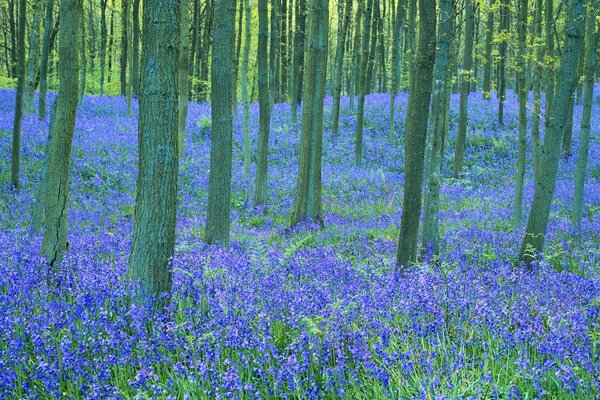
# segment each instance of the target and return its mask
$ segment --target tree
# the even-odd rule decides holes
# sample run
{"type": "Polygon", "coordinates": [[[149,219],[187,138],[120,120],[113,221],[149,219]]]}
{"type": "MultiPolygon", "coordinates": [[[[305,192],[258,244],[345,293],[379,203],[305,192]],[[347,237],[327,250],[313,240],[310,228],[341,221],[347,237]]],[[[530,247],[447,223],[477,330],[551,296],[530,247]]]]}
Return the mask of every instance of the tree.
{"type": "Polygon", "coordinates": [[[295,19],[294,42],[294,49],[292,69],[293,85],[293,92],[291,95],[291,101],[292,121],[295,125],[297,121],[297,107],[300,103],[302,98],[304,71],[304,57],[305,51],[304,47],[306,16],[306,0],[295,0],[295,19]]]}
{"type": "Polygon", "coordinates": [[[517,89],[518,93],[519,112],[518,135],[518,153],[515,194],[515,200],[513,206],[513,226],[520,226],[522,218],[522,211],[523,195],[526,160],[527,114],[528,88],[526,76],[527,72],[526,66],[527,28],[527,16],[528,0],[518,0],[518,50],[517,59],[518,69],[517,73],[518,85],[517,89]]]}
{"type": "Polygon", "coordinates": [[[272,96],[269,92],[273,90],[271,78],[269,80],[269,74],[273,74],[273,61],[270,70],[267,61],[268,27],[267,0],[259,0],[258,6],[259,20],[259,24],[257,54],[258,78],[259,104],[259,129],[256,178],[255,184],[254,205],[262,205],[266,203],[267,193],[268,145],[269,141],[272,96]]]}
{"type": "Polygon", "coordinates": [[[574,232],[578,235],[581,230],[581,225],[583,210],[583,201],[585,178],[589,149],[591,112],[593,99],[594,77],[596,66],[596,50],[600,41],[600,32],[595,32],[595,19],[597,10],[593,7],[599,3],[594,4],[593,0],[589,0],[586,22],[585,64],[584,102],[579,139],[579,144],[577,166],[575,177],[575,186],[572,213],[572,227],[574,232]]]}
{"type": "Polygon", "coordinates": [[[542,42],[542,18],[543,0],[536,0],[534,20],[534,37],[533,41],[535,50],[534,70],[532,86],[533,88],[533,104],[531,128],[531,134],[533,146],[533,159],[534,181],[539,174],[540,148],[540,131],[541,109],[541,95],[542,89],[541,85],[544,59],[544,45],[542,42]]]}
{"type": "MultiPolygon", "coordinates": [[[[133,239],[129,261],[129,275],[132,279],[141,283],[142,295],[158,299],[164,294],[171,292],[172,276],[167,264],[174,253],[177,195],[178,161],[178,76],[180,13],[179,1],[175,0],[145,0],[143,4],[142,45],[138,130],[138,174],[136,186],[136,195],[133,239]]],[[[154,302],[155,308],[167,303],[165,300],[154,302]]]]}
{"type": "Polygon", "coordinates": [[[57,270],[63,255],[67,248],[66,234],[67,230],[67,206],[69,195],[69,169],[72,139],[75,125],[78,96],[79,74],[79,36],[80,22],[83,17],[83,0],[60,0],[60,13],[61,23],[59,29],[59,57],[58,64],[59,82],[58,93],[53,108],[53,113],[47,155],[47,174],[42,184],[45,189],[44,198],[43,238],[41,251],[47,263],[52,269],[57,270]]]}
{"type": "Polygon", "coordinates": [[[406,128],[405,138],[406,146],[404,165],[404,195],[400,230],[397,249],[396,267],[399,269],[408,267],[410,263],[416,261],[421,201],[426,136],[432,87],[432,79],[436,50],[435,30],[436,14],[436,1],[419,1],[419,29],[418,50],[410,80],[409,100],[405,124],[406,128]]]}
{"type": "Polygon", "coordinates": [[[33,102],[34,98],[35,88],[37,84],[37,72],[39,49],[39,37],[40,23],[42,8],[42,0],[35,0],[33,4],[33,21],[30,29],[29,44],[29,56],[27,62],[27,69],[25,86],[25,90],[24,113],[27,115],[34,114],[34,109],[33,102]]]}
{"type": "Polygon", "coordinates": [[[100,0],[101,19],[100,34],[100,95],[104,94],[105,71],[106,69],[106,58],[107,36],[106,11],[107,5],[108,0],[100,0]]]}
{"type": "Polygon", "coordinates": [[[506,99],[506,74],[507,52],[508,44],[510,15],[509,0],[500,0],[499,13],[500,20],[499,33],[500,37],[499,50],[498,79],[499,80],[497,95],[499,101],[497,119],[499,124],[503,125],[504,109],[504,103],[506,99]]]}
{"type": "Polygon", "coordinates": [[[214,13],[213,46],[211,72],[211,113],[212,123],[209,184],[208,193],[208,209],[206,225],[205,242],[210,243],[218,243],[225,247],[229,247],[230,207],[232,163],[232,133],[233,127],[232,120],[231,97],[232,69],[235,15],[236,4],[235,0],[221,0],[214,3],[214,13]]]}
{"type": "Polygon", "coordinates": [[[431,146],[429,150],[426,174],[426,184],[423,221],[422,244],[424,248],[431,247],[435,255],[438,249],[438,230],[439,196],[441,181],[440,173],[442,157],[442,143],[446,121],[446,97],[449,97],[449,88],[447,84],[448,79],[449,53],[455,22],[455,0],[441,0],[438,27],[438,49],[436,55],[433,76],[433,90],[432,103],[433,133],[431,137],[431,146]]]}
{"type": "MultiPolygon", "coordinates": [[[[40,62],[40,73],[38,115],[38,120],[45,120],[46,115],[47,76],[48,62],[50,51],[52,46],[53,38],[57,31],[58,27],[57,25],[53,27],[53,14],[54,0],[47,0],[46,7],[44,25],[44,34],[42,46],[42,52],[40,62]]],[[[58,23],[58,18],[56,22],[58,23]]]]}
{"type": "Polygon", "coordinates": [[[483,83],[482,93],[485,100],[490,100],[491,84],[492,60],[492,47],[494,32],[495,0],[489,0],[489,7],[487,17],[486,31],[484,64],[483,83]]]}
{"type": "Polygon", "coordinates": [[[406,0],[398,0],[397,7],[393,24],[393,38],[392,61],[392,83],[390,93],[390,105],[389,110],[390,128],[389,134],[390,140],[395,134],[395,99],[398,93],[399,85],[401,76],[402,56],[402,45],[405,19],[406,15],[406,0]]]}
{"type": "Polygon", "coordinates": [[[321,176],[322,154],[323,124],[323,102],[325,91],[327,64],[329,5],[329,0],[320,0],[311,2],[306,71],[303,94],[304,104],[302,112],[302,126],[299,170],[297,178],[295,202],[292,217],[292,225],[308,220],[322,222],[321,199],[321,176]]]}
{"type": "Polygon", "coordinates": [[[178,135],[178,154],[181,158],[184,154],[185,134],[189,97],[188,83],[189,67],[189,0],[180,0],[180,22],[181,26],[180,33],[180,38],[179,69],[179,112],[178,135]]]}
{"type": "Polygon", "coordinates": [[[23,93],[25,81],[25,43],[26,13],[26,0],[20,0],[19,9],[19,28],[17,41],[18,51],[17,80],[15,107],[12,140],[11,167],[11,185],[18,191],[19,189],[19,180],[20,158],[21,145],[20,145],[23,110],[23,93]]]}
{"type": "Polygon", "coordinates": [[[244,27],[245,31],[244,36],[244,43],[242,67],[241,75],[243,112],[243,165],[244,173],[247,177],[250,173],[251,151],[249,124],[249,109],[250,101],[248,95],[248,69],[250,49],[251,19],[251,13],[249,0],[244,0],[244,14],[245,18],[244,27]]]}
{"type": "MultiPolygon", "coordinates": [[[[360,168],[362,160],[363,125],[366,88],[367,84],[366,79],[369,57],[369,44],[371,28],[371,20],[373,5],[374,1],[378,7],[378,0],[367,0],[366,7],[364,8],[363,25],[362,42],[360,64],[357,76],[358,103],[356,128],[355,132],[354,153],[354,165],[360,168]]],[[[359,10],[362,10],[362,3],[359,3],[359,10]]]]}
{"type": "Polygon", "coordinates": [[[337,40],[334,65],[335,63],[334,78],[333,98],[332,115],[332,132],[334,136],[337,136],[339,129],[340,99],[341,94],[343,61],[345,56],[345,51],[346,47],[345,43],[350,22],[350,18],[352,13],[352,0],[345,0],[345,3],[340,2],[340,4],[344,4],[343,9],[343,16],[340,15],[342,21],[340,31],[337,40]]]}
{"type": "Polygon", "coordinates": [[[466,134],[468,118],[468,98],[470,90],[470,83],[472,75],[473,61],[474,16],[476,5],[472,0],[465,0],[465,41],[463,51],[463,64],[461,74],[462,76],[460,94],[459,115],[458,131],[456,142],[454,162],[454,171],[456,175],[463,171],[464,161],[464,154],[466,143],[466,134]]]}
{"type": "Polygon", "coordinates": [[[129,4],[129,0],[122,0],[121,4],[122,6],[121,13],[122,11],[121,43],[120,66],[120,88],[122,96],[126,96],[127,86],[127,80],[128,40],[128,28],[129,4]]]}
{"type": "Polygon", "coordinates": [[[583,39],[583,30],[585,11],[583,0],[573,0],[567,19],[565,31],[565,39],[558,76],[561,76],[553,101],[553,113],[547,119],[543,146],[541,156],[539,178],[536,182],[535,191],[527,226],[518,257],[519,261],[529,265],[534,261],[537,253],[543,250],[550,209],[555,188],[561,148],[560,143],[566,117],[568,101],[575,87],[577,64],[579,53],[583,39]]]}

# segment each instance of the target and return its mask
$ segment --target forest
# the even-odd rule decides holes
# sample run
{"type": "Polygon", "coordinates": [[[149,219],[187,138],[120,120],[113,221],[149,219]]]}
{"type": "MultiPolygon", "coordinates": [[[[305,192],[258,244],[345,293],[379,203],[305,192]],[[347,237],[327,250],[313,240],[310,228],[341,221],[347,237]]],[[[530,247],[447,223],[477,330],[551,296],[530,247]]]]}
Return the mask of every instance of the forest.
{"type": "Polygon", "coordinates": [[[600,61],[600,0],[0,0],[0,399],[427,399],[600,399],[600,61]]]}

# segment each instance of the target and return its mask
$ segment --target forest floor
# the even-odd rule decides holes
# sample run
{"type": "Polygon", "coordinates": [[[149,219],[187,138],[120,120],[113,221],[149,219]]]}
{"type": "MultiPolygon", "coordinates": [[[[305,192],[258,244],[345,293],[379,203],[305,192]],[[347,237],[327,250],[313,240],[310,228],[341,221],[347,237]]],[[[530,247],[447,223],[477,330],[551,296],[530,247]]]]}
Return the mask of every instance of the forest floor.
{"type": "MultiPolygon", "coordinates": [[[[458,117],[458,96],[452,96],[450,133],[446,143],[441,194],[441,250],[438,258],[428,257],[401,276],[394,273],[395,250],[402,205],[404,152],[402,136],[407,94],[397,100],[398,135],[391,143],[388,137],[388,95],[370,95],[366,102],[363,168],[353,168],[353,139],[355,122],[346,97],[343,102],[339,137],[332,137],[330,127],[331,98],[326,99],[323,174],[324,229],[306,224],[289,230],[298,165],[299,130],[291,124],[289,105],[280,104],[273,107],[269,163],[269,201],[266,210],[255,210],[251,204],[254,172],[243,176],[241,111],[234,122],[231,248],[226,251],[202,243],[206,215],[210,140],[200,129],[209,125],[210,106],[190,103],[185,156],[180,161],[179,198],[172,306],[169,315],[151,316],[148,306],[127,306],[133,286],[126,278],[132,234],[137,158],[137,118],[127,116],[124,98],[86,97],[78,112],[73,143],[68,228],[69,251],[63,263],[59,287],[46,285],[47,268],[38,254],[42,238],[29,230],[32,205],[43,162],[48,124],[28,115],[23,120],[21,192],[16,195],[9,187],[14,91],[0,90],[0,398],[174,399],[221,398],[349,398],[353,399],[402,398],[522,398],[591,399],[600,395],[600,103],[594,103],[583,225],[580,236],[571,231],[570,222],[581,106],[575,107],[573,157],[561,160],[543,260],[530,272],[512,265],[525,229],[511,225],[517,158],[517,103],[513,94],[508,97],[504,127],[496,123],[497,100],[483,101],[478,91],[470,96],[465,176],[455,180],[450,172],[458,117]]],[[[529,149],[523,209],[528,212],[533,194],[532,163],[529,149]]],[[[258,129],[258,105],[251,105],[250,129],[254,148],[258,129]]]]}

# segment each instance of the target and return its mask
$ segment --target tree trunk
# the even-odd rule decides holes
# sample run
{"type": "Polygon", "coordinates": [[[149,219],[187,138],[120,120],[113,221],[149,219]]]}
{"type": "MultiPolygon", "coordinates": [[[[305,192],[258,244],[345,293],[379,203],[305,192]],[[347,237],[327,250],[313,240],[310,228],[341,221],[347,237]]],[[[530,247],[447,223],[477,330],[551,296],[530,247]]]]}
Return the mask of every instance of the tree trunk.
{"type": "MultiPolygon", "coordinates": [[[[87,71],[86,69],[87,65],[86,52],[85,23],[84,14],[83,12],[79,20],[80,24],[78,34],[79,41],[78,43],[80,54],[81,59],[79,71],[80,75],[79,80],[79,84],[78,103],[81,107],[86,89],[86,75],[87,71]]],[[[83,8],[83,2],[82,4],[82,10],[83,8]]]]}
{"type": "Polygon", "coordinates": [[[373,0],[372,18],[371,31],[369,42],[368,63],[367,62],[366,78],[364,83],[365,87],[365,95],[371,94],[373,75],[375,63],[376,54],[377,38],[378,26],[381,20],[380,13],[380,6],[379,0],[373,0]]]}
{"type": "Polygon", "coordinates": [[[34,8],[32,25],[30,30],[29,43],[29,56],[27,62],[27,69],[25,87],[24,114],[29,115],[34,113],[34,95],[37,82],[37,73],[39,50],[39,39],[40,23],[42,8],[42,0],[35,0],[33,4],[34,8]]]}
{"type": "Polygon", "coordinates": [[[189,0],[180,0],[180,22],[181,26],[180,33],[180,50],[178,63],[179,69],[179,84],[178,101],[179,105],[178,140],[178,156],[181,157],[184,155],[185,147],[185,134],[188,108],[189,96],[188,79],[189,71],[189,0]]]}
{"type": "Polygon", "coordinates": [[[323,102],[325,91],[328,50],[329,0],[319,0],[311,3],[310,14],[310,29],[306,65],[307,71],[303,94],[304,104],[302,112],[302,127],[299,170],[297,178],[295,202],[292,217],[292,226],[302,221],[317,221],[322,224],[321,195],[321,176],[323,125],[323,102]]]}
{"type": "Polygon", "coordinates": [[[157,310],[168,303],[167,297],[172,285],[172,275],[168,266],[174,250],[176,220],[178,165],[177,149],[178,139],[178,76],[180,16],[179,0],[144,0],[143,5],[142,44],[138,136],[138,168],[133,239],[129,261],[129,276],[135,281],[141,281],[142,296],[157,300],[153,304],[157,310]]]}
{"type": "Polygon", "coordinates": [[[483,86],[482,90],[483,94],[483,98],[486,100],[490,100],[491,86],[492,58],[492,48],[494,28],[494,16],[495,0],[489,0],[489,10],[487,16],[486,34],[485,43],[484,69],[483,76],[483,86]]]}
{"type": "Polygon", "coordinates": [[[533,145],[533,159],[534,181],[536,181],[539,175],[540,151],[541,153],[540,136],[541,104],[541,84],[544,61],[544,45],[542,41],[542,16],[543,0],[536,0],[536,6],[534,20],[534,44],[535,54],[533,84],[533,106],[531,128],[531,133],[533,145]]]}
{"type": "Polygon", "coordinates": [[[406,0],[398,0],[395,19],[393,22],[393,41],[392,64],[392,87],[390,93],[389,119],[390,121],[389,140],[393,139],[395,135],[395,99],[398,93],[401,75],[402,57],[402,47],[405,17],[406,17],[406,0]]]}
{"type": "Polygon", "coordinates": [[[349,24],[352,11],[352,0],[345,0],[343,13],[341,30],[337,39],[335,61],[334,84],[332,115],[332,133],[334,136],[338,136],[339,126],[340,102],[342,83],[343,60],[344,61],[346,45],[345,44],[349,24]]]}
{"type": "Polygon", "coordinates": [[[278,66],[279,52],[280,48],[279,43],[280,39],[279,34],[279,15],[280,7],[279,0],[271,0],[272,4],[271,11],[270,32],[269,57],[269,72],[268,76],[269,82],[269,90],[270,102],[271,107],[277,99],[276,94],[278,90],[278,66]]]}
{"type": "Polygon", "coordinates": [[[406,146],[404,168],[404,193],[400,232],[398,240],[396,264],[396,269],[404,269],[416,261],[421,202],[426,137],[432,87],[432,79],[436,50],[435,30],[436,18],[436,1],[419,1],[419,36],[418,53],[415,59],[413,72],[411,76],[409,102],[406,117],[406,146]]]}
{"type": "MultiPolygon", "coordinates": [[[[281,0],[281,16],[280,45],[280,64],[281,80],[279,97],[282,102],[286,101],[287,97],[288,87],[287,89],[288,81],[288,67],[287,69],[288,60],[287,47],[288,49],[287,40],[288,1],[288,0],[281,0]]],[[[292,0],[289,0],[289,1],[291,5],[292,0]]]]}
{"type": "Polygon", "coordinates": [[[94,11],[93,6],[94,8],[93,0],[88,0],[88,25],[87,30],[89,38],[89,59],[90,73],[94,74],[95,70],[96,44],[96,37],[94,19],[94,11]]]}
{"type": "Polygon", "coordinates": [[[273,69],[269,70],[269,66],[267,56],[268,34],[269,24],[267,10],[267,0],[260,0],[259,4],[259,24],[257,54],[259,103],[260,110],[259,121],[259,131],[257,155],[257,162],[254,201],[254,205],[262,205],[266,203],[267,195],[268,144],[269,140],[270,126],[271,98],[270,89],[272,81],[269,78],[269,72],[273,74],[273,69]]]}
{"type": "Polygon", "coordinates": [[[120,85],[121,95],[126,97],[127,85],[127,79],[128,41],[128,36],[127,38],[128,30],[129,0],[122,0],[122,30],[121,45],[120,68],[120,85]]]}
{"type": "Polygon", "coordinates": [[[100,0],[101,10],[101,15],[100,38],[100,96],[104,95],[105,70],[106,68],[106,53],[107,37],[106,14],[107,0],[100,0]]]}
{"type": "Polygon", "coordinates": [[[595,32],[595,15],[597,11],[594,7],[593,0],[588,0],[588,13],[586,19],[586,30],[585,67],[584,100],[583,111],[581,121],[581,128],[579,136],[579,144],[577,166],[575,177],[575,186],[572,213],[572,229],[578,237],[580,235],[583,211],[583,200],[586,169],[589,150],[591,113],[593,98],[594,78],[596,66],[596,50],[600,41],[600,32],[595,32]]]}
{"type": "Polygon", "coordinates": [[[25,82],[25,40],[26,18],[26,0],[20,0],[19,8],[17,42],[18,50],[17,81],[16,96],[14,118],[12,140],[11,167],[11,183],[17,192],[19,191],[19,181],[21,141],[21,130],[23,111],[23,93],[25,82]]]}
{"type": "Polygon", "coordinates": [[[46,116],[46,106],[47,84],[47,73],[48,63],[51,47],[51,38],[54,27],[53,29],[53,10],[54,0],[47,0],[44,24],[44,33],[41,58],[40,63],[40,83],[38,111],[38,120],[45,120],[46,116]]]}
{"type": "MultiPolygon", "coordinates": [[[[135,98],[139,96],[139,46],[140,38],[139,15],[140,0],[133,0],[132,15],[132,27],[131,54],[131,76],[132,94],[135,98]]],[[[188,24],[189,22],[189,16],[188,18],[188,24]]]]}
{"type": "Polygon", "coordinates": [[[520,226],[522,221],[523,213],[522,207],[523,201],[523,195],[526,161],[527,115],[528,87],[526,76],[527,70],[526,63],[528,0],[519,0],[518,5],[518,52],[517,56],[518,72],[517,71],[518,87],[519,119],[518,128],[518,153],[515,194],[512,217],[514,226],[520,226]]]}
{"type": "Polygon", "coordinates": [[[53,111],[47,158],[48,169],[45,184],[44,219],[43,236],[41,252],[49,266],[56,271],[64,253],[68,246],[66,239],[67,225],[67,206],[69,195],[69,169],[71,154],[71,147],[76,117],[78,94],[80,36],[81,22],[83,18],[83,0],[61,0],[60,5],[59,50],[58,70],[59,76],[59,88],[53,111]]]}
{"type": "Polygon", "coordinates": [[[127,55],[127,63],[128,71],[126,92],[127,110],[127,116],[130,117],[133,115],[132,108],[133,86],[133,77],[134,73],[133,68],[133,53],[132,49],[133,41],[133,34],[131,12],[132,12],[131,1],[127,4],[129,4],[127,11],[128,14],[126,18],[128,24],[127,27],[127,36],[128,40],[127,45],[128,50],[127,55]]]}
{"type": "Polygon", "coordinates": [[[297,107],[300,103],[302,99],[304,62],[304,47],[306,16],[306,0],[295,0],[296,5],[295,14],[294,50],[293,69],[293,89],[291,105],[292,119],[292,123],[296,125],[297,119],[297,107]]]}
{"type": "Polygon", "coordinates": [[[535,260],[537,253],[543,250],[551,203],[555,187],[561,148],[560,141],[564,126],[569,98],[574,90],[579,53],[583,39],[583,30],[585,10],[582,0],[574,0],[568,15],[565,32],[566,42],[563,49],[558,76],[564,78],[559,80],[557,90],[552,104],[555,110],[546,123],[546,127],[541,159],[540,178],[536,183],[533,201],[526,230],[519,253],[519,260],[529,265],[535,260]]]}
{"type": "Polygon", "coordinates": [[[555,90],[554,75],[555,71],[554,68],[555,64],[554,57],[554,30],[555,32],[553,9],[553,1],[545,0],[545,36],[546,58],[545,66],[546,70],[545,83],[545,98],[546,102],[545,107],[546,125],[551,115],[554,96],[554,88],[555,90]]]}
{"type": "Polygon", "coordinates": [[[251,21],[251,12],[249,0],[244,0],[244,14],[245,18],[244,27],[245,31],[244,36],[244,43],[242,67],[241,79],[242,87],[243,119],[243,149],[244,175],[249,176],[250,174],[251,152],[251,146],[249,124],[249,108],[250,102],[248,96],[248,69],[250,49],[251,21]]]}
{"type": "Polygon", "coordinates": [[[426,184],[423,221],[422,242],[423,248],[431,250],[433,255],[438,253],[438,234],[439,196],[441,184],[441,178],[440,174],[442,155],[442,142],[446,121],[445,116],[447,91],[449,90],[448,82],[448,58],[454,27],[455,15],[455,0],[440,0],[440,6],[438,44],[433,75],[433,93],[432,102],[433,134],[431,138],[431,146],[429,150],[426,174],[426,184]]]}
{"type": "Polygon", "coordinates": [[[503,126],[504,110],[504,105],[506,98],[506,74],[507,52],[507,41],[506,37],[509,32],[509,16],[510,18],[509,0],[500,0],[499,15],[500,19],[499,34],[502,38],[499,45],[499,54],[498,77],[499,82],[497,95],[499,101],[497,119],[499,124],[503,126]]]}
{"type": "MultiPolygon", "coordinates": [[[[362,160],[363,125],[366,88],[366,76],[369,58],[369,44],[371,28],[371,20],[373,4],[374,0],[367,0],[366,8],[364,10],[363,25],[361,55],[360,64],[357,76],[358,105],[357,114],[357,118],[355,134],[354,153],[354,165],[360,168],[362,160]]],[[[361,10],[362,6],[359,6],[359,10],[361,10]]]]}
{"type": "Polygon", "coordinates": [[[567,106],[567,113],[564,125],[563,133],[562,138],[562,150],[563,156],[566,160],[572,156],[572,146],[573,118],[574,105],[575,95],[574,91],[570,96],[567,106]]]}
{"type": "Polygon", "coordinates": [[[466,134],[468,119],[468,101],[470,82],[472,77],[473,57],[474,21],[474,13],[476,6],[471,0],[465,0],[465,41],[463,51],[463,68],[461,72],[462,78],[461,82],[458,131],[455,150],[454,165],[454,173],[459,174],[463,171],[464,163],[464,154],[466,143],[466,134]]]}
{"type": "Polygon", "coordinates": [[[208,209],[206,227],[205,242],[212,244],[220,243],[224,248],[229,246],[232,158],[232,133],[233,127],[231,103],[231,64],[233,60],[233,53],[236,0],[222,0],[214,2],[214,20],[212,62],[211,69],[211,114],[212,122],[211,141],[210,170],[208,194],[208,209]]]}

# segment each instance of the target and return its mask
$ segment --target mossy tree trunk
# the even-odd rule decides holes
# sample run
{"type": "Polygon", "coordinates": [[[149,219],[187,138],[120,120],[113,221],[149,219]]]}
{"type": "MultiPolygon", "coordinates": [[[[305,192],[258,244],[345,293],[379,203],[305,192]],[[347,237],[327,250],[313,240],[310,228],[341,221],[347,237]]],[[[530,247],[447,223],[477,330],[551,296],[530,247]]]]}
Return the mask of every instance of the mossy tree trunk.
{"type": "Polygon", "coordinates": [[[303,95],[304,103],[302,114],[302,126],[299,168],[297,179],[294,209],[292,215],[292,225],[308,220],[322,222],[321,197],[321,176],[323,125],[323,101],[325,93],[326,71],[327,73],[329,6],[329,0],[317,0],[311,3],[310,12],[310,27],[303,95]]]}
{"type": "Polygon", "coordinates": [[[462,77],[461,82],[459,112],[459,119],[454,161],[454,173],[458,174],[462,172],[464,167],[464,155],[466,143],[466,134],[468,119],[468,98],[470,90],[470,83],[472,78],[473,58],[474,22],[476,3],[473,3],[472,0],[465,0],[465,40],[463,50],[463,62],[461,74],[462,77]]]}
{"type": "Polygon", "coordinates": [[[251,146],[249,124],[249,110],[250,100],[248,94],[248,69],[250,50],[251,20],[251,13],[249,0],[244,0],[244,27],[245,31],[244,36],[244,44],[242,65],[241,78],[241,85],[243,109],[243,166],[245,176],[250,176],[251,152],[251,146]]]}
{"type": "Polygon", "coordinates": [[[437,48],[433,76],[433,87],[432,108],[433,128],[426,172],[426,183],[423,220],[422,242],[423,248],[431,250],[433,254],[437,254],[438,246],[438,232],[439,198],[441,183],[440,173],[442,156],[442,143],[444,131],[447,124],[445,116],[447,92],[450,88],[447,84],[449,62],[448,64],[450,45],[454,29],[455,13],[455,6],[456,0],[441,0],[439,14],[437,48]]]}
{"type": "Polygon", "coordinates": [[[135,281],[141,281],[142,296],[159,300],[153,303],[157,309],[168,303],[164,295],[170,293],[172,282],[172,276],[168,265],[174,251],[177,199],[178,159],[178,77],[180,14],[179,0],[144,0],[142,15],[142,47],[138,129],[138,175],[137,180],[133,239],[129,261],[129,276],[135,281]]]}
{"type": "Polygon", "coordinates": [[[542,80],[544,57],[544,44],[542,41],[542,18],[543,0],[536,0],[534,20],[534,37],[533,41],[535,53],[533,80],[532,86],[533,88],[533,104],[531,128],[531,134],[533,145],[533,160],[534,182],[539,174],[540,153],[541,149],[540,140],[540,120],[543,120],[541,113],[541,102],[542,80]]]}
{"type": "Polygon", "coordinates": [[[78,97],[79,73],[80,31],[83,18],[83,0],[61,0],[60,4],[59,51],[58,67],[59,81],[58,93],[52,110],[50,139],[47,155],[47,175],[43,184],[45,188],[44,199],[43,236],[41,252],[47,263],[52,269],[57,270],[64,253],[67,249],[66,233],[67,229],[67,205],[69,197],[69,169],[71,154],[71,146],[75,123],[78,97]]]}
{"type": "Polygon", "coordinates": [[[25,39],[26,17],[26,0],[20,0],[19,7],[17,42],[18,49],[17,78],[17,82],[15,106],[12,139],[11,166],[11,183],[15,190],[19,191],[19,185],[21,141],[21,131],[23,112],[23,94],[25,83],[25,39]]]}
{"type": "MultiPolygon", "coordinates": [[[[366,77],[369,59],[369,48],[371,28],[371,22],[372,12],[374,0],[367,0],[366,7],[364,8],[361,52],[359,68],[357,72],[357,84],[358,100],[354,147],[354,165],[360,168],[362,161],[363,128],[364,120],[364,115],[365,101],[367,81],[366,77]]],[[[359,5],[359,10],[363,9],[359,5]]]]}
{"type": "Polygon", "coordinates": [[[526,58],[527,42],[527,34],[528,0],[518,0],[518,40],[517,61],[518,97],[519,109],[518,116],[519,120],[518,125],[518,153],[516,179],[515,196],[513,207],[512,218],[514,226],[520,226],[523,218],[523,196],[526,161],[527,116],[528,90],[526,58]]]}
{"type": "Polygon", "coordinates": [[[419,224],[421,211],[423,175],[427,128],[432,88],[433,69],[436,55],[436,39],[435,35],[436,17],[436,1],[419,1],[419,28],[418,51],[414,61],[414,69],[411,75],[409,101],[406,119],[406,146],[404,168],[404,192],[400,230],[397,249],[396,268],[403,269],[416,261],[418,240],[419,224]]]}
{"type": "Polygon", "coordinates": [[[181,157],[184,155],[185,147],[185,135],[189,96],[188,80],[189,70],[189,49],[190,45],[189,32],[189,0],[180,0],[180,22],[181,26],[180,33],[180,37],[179,70],[179,95],[178,99],[179,103],[178,144],[178,156],[181,157]]]}
{"type": "Polygon", "coordinates": [[[578,237],[581,230],[583,211],[584,186],[588,155],[589,151],[591,114],[593,99],[594,77],[596,66],[596,52],[600,38],[600,31],[595,32],[596,15],[598,11],[598,0],[594,4],[592,0],[589,0],[586,22],[585,69],[584,96],[584,101],[579,138],[579,142],[577,166],[575,177],[575,186],[572,213],[572,229],[578,237]]]}
{"type": "Polygon", "coordinates": [[[47,0],[46,5],[44,24],[44,34],[42,46],[42,51],[40,61],[40,73],[38,115],[38,120],[45,120],[46,114],[47,80],[48,64],[51,47],[53,32],[55,28],[53,26],[53,16],[54,0],[47,0]]]}
{"type": "Polygon", "coordinates": [[[398,93],[401,75],[402,57],[402,46],[405,20],[406,16],[406,0],[398,0],[397,7],[393,24],[392,64],[392,81],[390,93],[389,116],[389,138],[392,139],[395,137],[396,126],[395,125],[395,100],[398,93]]]}
{"type": "Polygon", "coordinates": [[[294,39],[293,72],[293,92],[291,96],[291,103],[292,121],[295,125],[297,121],[297,108],[302,100],[304,69],[304,60],[305,48],[304,48],[306,20],[306,0],[295,0],[295,24],[294,39]]]}
{"type": "Polygon", "coordinates": [[[499,29],[500,40],[499,47],[498,78],[498,89],[497,94],[499,102],[498,108],[497,119],[499,124],[502,125],[504,117],[504,105],[506,98],[506,71],[507,57],[508,41],[507,37],[509,34],[510,12],[510,4],[509,0],[500,0],[499,13],[500,22],[499,29]]]}
{"type": "Polygon", "coordinates": [[[334,77],[333,99],[332,114],[332,133],[334,136],[338,136],[339,126],[340,102],[342,83],[343,78],[342,77],[343,63],[345,55],[347,33],[351,15],[352,13],[352,0],[345,0],[344,5],[341,28],[337,40],[334,66],[335,64],[334,77]]]}
{"type": "Polygon", "coordinates": [[[526,230],[519,253],[518,259],[528,265],[535,260],[537,253],[543,250],[550,209],[555,188],[561,149],[560,143],[565,121],[569,99],[573,92],[576,82],[577,63],[583,39],[585,8],[582,0],[573,0],[568,15],[565,31],[565,39],[558,76],[563,77],[559,82],[553,102],[553,112],[547,120],[541,157],[539,178],[536,183],[533,201],[526,230]]]}
{"type": "Polygon", "coordinates": [[[257,156],[257,162],[254,201],[254,205],[262,205],[266,203],[267,197],[267,193],[268,147],[270,130],[271,106],[272,96],[270,90],[272,81],[269,78],[269,74],[274,72],[269,67],[267,56],[268,38],[268,31],[269,25],[267,9],[267,0],[259,0],[258,6],[259,18],[259,24],[257,54],[259,105],[259,130],[257,156]]]}
{"type": "Polygon", "coordinates": [[[34,95],[37,82],[37,71],[39,55],[39,50],[40,20],[43,6],[41,0],[35,0],[33,3],[33,18],[29,38],[29,56],[27,62],[27,68],[25,88],[24,114],[29,115],[34,113],[34,95]]]}
{"type": "Polygon", "coordinates": [[[489,100],[491,97],[491,87],[492,65],[493,64],[492,57],[492,52],[494,32],[495,0],[489,0],[489,7],[487,15],[486,27],[485,48],[483,76],[482,92],[484,100],[489,100]]]}
{"type": "Polygon", "coordinates": [[[106,12],[107,4],[108,0],[100,0],[101,21],[100,24],[100,96],[104,95],[104,89],[106,66],[107,29],[106,16],[106,12]]]}
{"type": "Polygon", "coordinates": [[[229,247],[232,159],[232,143],[233,119],[231,104],[231,95],[232,73],[231,64],[233,60],[234,33],[236,4],[235,0],[215,0],[214,5],[214,18],[213,41],[211,71],[211,117],[212,121],[211,140],[210,169],[208,195],[208,208],[206,226],[205,241],[212,244],[217,243],[224,247],[229,247]]]}

